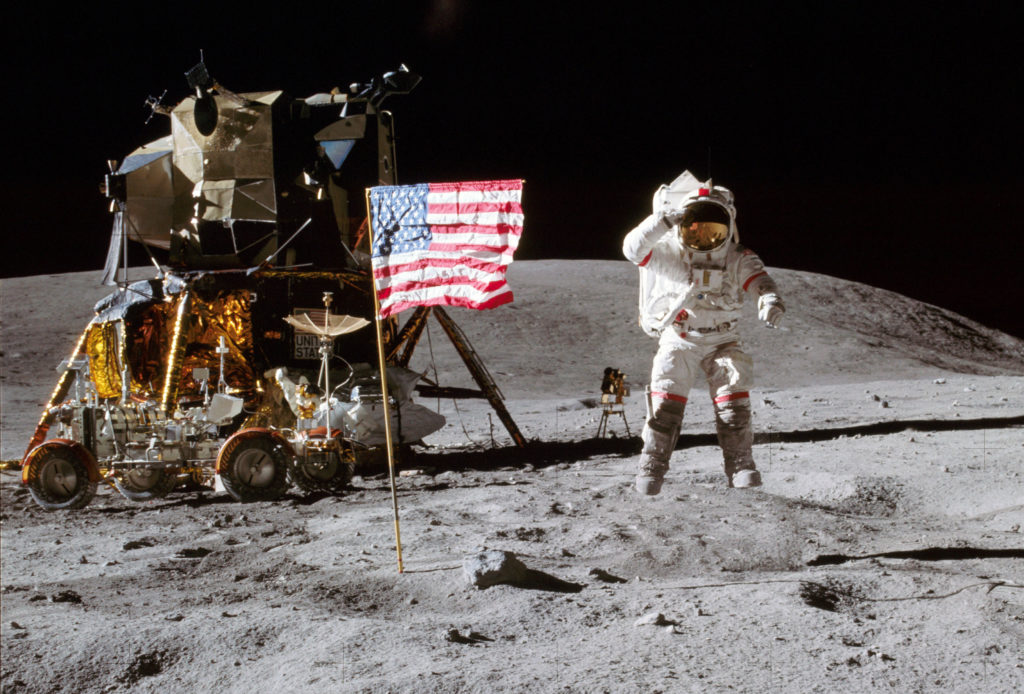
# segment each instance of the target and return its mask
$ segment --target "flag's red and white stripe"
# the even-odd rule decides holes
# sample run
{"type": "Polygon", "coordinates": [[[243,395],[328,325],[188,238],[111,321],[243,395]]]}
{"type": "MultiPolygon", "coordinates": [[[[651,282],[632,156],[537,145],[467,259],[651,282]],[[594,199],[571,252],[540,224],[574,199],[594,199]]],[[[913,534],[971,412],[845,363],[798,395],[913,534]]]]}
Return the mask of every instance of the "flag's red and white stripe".
{"type": "MultiPolygon", "coordinates": [[[[478,309],[487,309],[511,302],[513,298],[505,277],[523,231],[522,180],[429,184],[426,196],[426,221],[431,237],[428,247],[401,252],[399,243],[395,243],[391,253],[373,256],[373,272],[381,307],[380,316],[386,317],[415,306],[452,305],[478,309]]],[[[401,229],[393,229],[396,239],[401,239],[401,229]]],[[[394,217],[402,219],[405,211],[399,209],[394,217]]]]}

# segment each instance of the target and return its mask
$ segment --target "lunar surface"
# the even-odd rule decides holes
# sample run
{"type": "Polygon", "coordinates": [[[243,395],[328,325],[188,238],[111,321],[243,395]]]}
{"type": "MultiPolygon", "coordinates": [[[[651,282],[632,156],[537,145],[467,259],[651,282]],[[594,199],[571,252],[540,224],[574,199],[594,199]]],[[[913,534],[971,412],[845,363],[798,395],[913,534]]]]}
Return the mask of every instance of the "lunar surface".
{"type": "MultiPolygon", "coordinates": [[[[645,408],[644,387],[656,343],[636,325],[636,269],[624,262],[551,260],[513,263],[508,275],[517,300],[492,312],[450,311],[489,368],[529,446],[519,450],[485,400],[416,398],[449,420],[404,462],[397,481],[404,573],[398,573],[389,479],[379,468],[363,468],[343,495],[289,495],[281,502],[240,504],[214,491],[179,490],[158,501],[135,505],[107,487],[83,511],[48,513],[35,505],[13,470],[2,475],[1,686],[4,694],[59,692],[1019,692],[1024,683],[1024,342],[950,312],[876,288],[811,273],[774,269],[789,310],[779,331],[762,327],[749,306],[742,337],[756,364],[754,451],[765,485],[753,490],[727,489],[706,389],[695,388],[663,492],[643,499],[631,488],[645,408]],[[526,568],[524,580],[481,589],[469,584],[463,562],[481,548],[512,552],[526,568]],[[601,438],[600,381],[606,366],[624,370],[631,392],[601,438]]],[[[2,280],[2,458],[20,459],[64,359],[104,291],[95,272],[2,280]]],[[[433,320],[412,364],[446,387],[473,387],[468,371],[433,320]]]]}

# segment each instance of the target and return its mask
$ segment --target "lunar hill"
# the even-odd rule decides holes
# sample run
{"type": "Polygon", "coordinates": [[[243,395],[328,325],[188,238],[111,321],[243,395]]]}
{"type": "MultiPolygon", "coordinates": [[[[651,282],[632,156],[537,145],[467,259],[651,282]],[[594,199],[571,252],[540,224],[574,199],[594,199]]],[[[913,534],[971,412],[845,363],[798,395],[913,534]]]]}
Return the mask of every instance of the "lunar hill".
{"type": "MultiPolygon", "coordinates": [[[[741,331],[744,343],[758,366],[758,386],[771,388],[846,383],[927,375],[937,369],[973,374],[1024,373],[1024,342],[946,310],[891,292],[850,281],[807,272],[771,268],[788,306],[782,330],[772,331],[757,323],[753,302],[747,302],[741,331]]],[[[626,261],[551,261],[515,262],[508,273],[516,298],[506,309],[489,313],[453,310],[454,315],[494,374],[508,376],[496,379],[508,396],[569,395],[580,392],[609,365],[625,370],[635,384],[646,383],[656,342],[637,327],[637,269],[626,261]]],[[[442,376],[461,367],[457,358],[445,361],[442,376]]]]}
{"type": "MultiPolygon", "coordinates": [[[[550,260],[514,263],[508,272],[516,303],[488,312],[450,310],[494,376],[531,447],[517,451],[484,400],[417,398],[449,419],[405,467],[398,481],[406,573],[396,573],[388,481],[368,469],[343,496],[289,496],[281,502],[238,505],[222,494],[181,491],[149,504],[132,504],[106,488],[81,512],[42,512],[10,472],[2,476],[1,684],[4,692],[221,691],[389,692],[1022,691],[1024,681],[1018,650],[1024,634],[1024,342],[943,309],[872,287],[811,273],[772,269],[788,305],[782,331],[762,328],[749,306],[741,331],[758,376],[752,399],[757,437],[754,453],[766,484],[758,490],[727,490],[706,390],[695,387],[663,493],[640,499],[630,488],[644,413],[643,389],[656,343],[636,326],[636,269],[626,262],[550,260]],[[462,559],[480,545],[514,552],[528,567],[574,586],[574,592],[500,585],[477,591],[462,579],[462,559]],[[624,411],[607,422],[615,438],[595,439],[601,413],[597,391],[605,366],[623,369],[632,388],[624,411]]],[[[19,457],[67,352],[105,290],[94,285],[99,272],[0,280],[3,458],[19,457]]],[[[473,386],[455,352],[433,322],[412,363],[445,386],[473,386]]]]}

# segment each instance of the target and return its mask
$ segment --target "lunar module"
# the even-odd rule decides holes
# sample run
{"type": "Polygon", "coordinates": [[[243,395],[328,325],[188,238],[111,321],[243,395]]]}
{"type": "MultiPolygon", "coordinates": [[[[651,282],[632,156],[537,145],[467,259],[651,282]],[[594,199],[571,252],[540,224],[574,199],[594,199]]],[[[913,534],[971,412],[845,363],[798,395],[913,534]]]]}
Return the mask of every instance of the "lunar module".
{"type": "MultiPolygon", "coordinates": [[[[88,505],[100,481],[110,483],[129,499],[139,501],[161,497],[186,481],[222,489],[241,501],[278,498],[293,484],[304,490],[337,490],[349,483],[360,453],[384,442],[382,391],[374,337],[361,329],[374,316],[364,204],[366,186],[396,183],[394,120],[382,104],[389,96],[411,92],[421,78],[404,68],[344,89],[296,99],[280,91],[233,93],[213,79],[202,61],[185,74],[192,93],[173,107],[151,98],[152,113],[169,118],[170,134],[140,147],[111,167],[103,186],[115,218],[103,281],[118,289],[95,307],[95,315],[60,368],[61,375],[22,462],[22,476],[34,499],[46,509],[74,509],[88,505]],[[155,269],[153,280],[128,281],[128,241],[141,243],[155,269]]],[[[391,428],[399,442],[416,442],[442,426],[445,418],[412,402],[413,388],[420,375],[405,368],[420,324],[401,331],[393,318],[384,325],[388,389],[394,401],[391,428]]]]}

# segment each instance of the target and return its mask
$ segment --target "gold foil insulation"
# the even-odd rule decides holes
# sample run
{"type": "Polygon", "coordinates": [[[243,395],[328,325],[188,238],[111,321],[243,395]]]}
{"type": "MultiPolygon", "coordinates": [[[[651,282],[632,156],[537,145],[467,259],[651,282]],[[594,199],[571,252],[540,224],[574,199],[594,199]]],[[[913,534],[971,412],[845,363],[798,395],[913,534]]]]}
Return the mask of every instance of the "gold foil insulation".
{"type": "Polygon", "coordinates": [[[126,329],[121,320],[90,324],[85,341],[85,351],[89,359],[91,377],[100,398],[117,398],[121,396],[123,367],[127,359],[131,376],[130,393],[145,398],[160,396],[163,405],[168,412],[174,411],[178,398],[200,397],[200,386],[191,375],[194,368],[210,369],[209,387],[215,390],[220,371],[220,356],[216,351],[222,336],[228,351],[224,356],[224,376],[228,392],[242,396],[250,404],[258,401],[256,375],[249,363],[253,344],[248,290],[221,291],[208,300],[187,292],[173,296],[170,301],[150,307],[126,329]],[[122,337],[127,333],[131,336],[125,342],[122,337]]]}
{"type": "Polygon", "coordinates": [[[131,392],[153,400],[158,397],[166,376],[165,352],[169,345],[172,335],[176,314],[175,305],[162,303],[152,305],[146,309],[138,323],[125,339],[126,349],[132,381],[131,392]]]}
{"type": "Polygon", "coordinates": [[[249,292],[245,290],[220,291],[210,299],[192,295],[181,333],[183,351],[180,361],[174,360],[171,376],[176,382],[171,384],[175,392],[169,395],[171,399],[200,395],[200,384],[191,376],[194,368],[210,368],[210,389],[215,389],[220,369],[220,355],[216,352],[221,336],[229,352],[224,355],[224,378],[228,392],[242,397],[251,408],[261,399],[257,389],[257,376],[250,363],[253,347],[249,292]]]}
{"type": "Polygon", "coordinates": [[[120,398],[122,385],[121,370],[121,360],[122,352],[118,329],[120,321],[103,323],[94,323],[89,326],[85,344],[85,351],[88,357],[91,377],[100,398],[120,398]]]}

